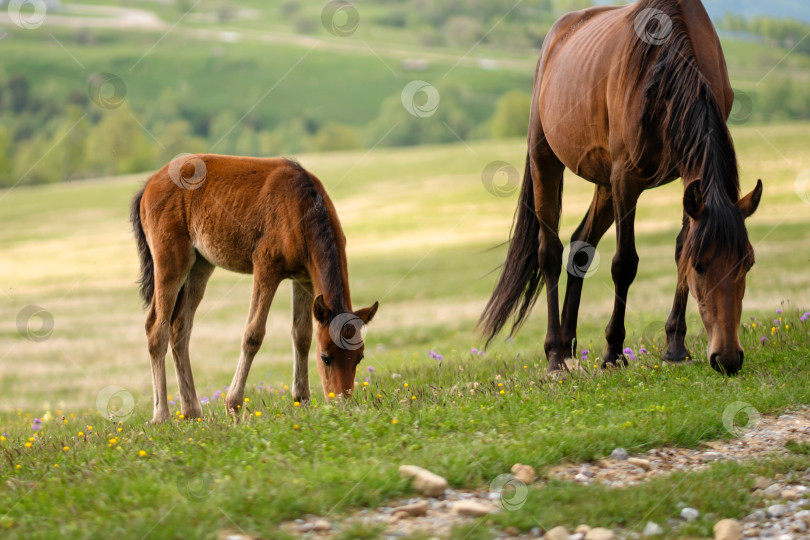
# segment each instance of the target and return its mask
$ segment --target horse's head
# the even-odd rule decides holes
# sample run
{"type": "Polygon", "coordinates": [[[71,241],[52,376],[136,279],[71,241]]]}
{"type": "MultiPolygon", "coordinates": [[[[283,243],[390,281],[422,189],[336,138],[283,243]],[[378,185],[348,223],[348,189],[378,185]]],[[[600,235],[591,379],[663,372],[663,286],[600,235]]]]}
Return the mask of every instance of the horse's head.
{"type": "Polygon", "coordinates": [[[739,341],[738,332],[742,311],[742,302],[746,285],[746,276],[754,263],[754,252],[746,231],[744,220],[756,211],[762,197],[762,184],[761,179],[754,190],[735,204],[725,201],[705,200],[701,187],[701,181],[697,180],[687,186],[684,197],[684,209],[689,221],[688,233],[685,239],[679,265],[679,279],[686,279],[692,294],[697,300],[700,314],[708,335],[708,354],[712,368],[720,372],[732,375],[740,371],[744,358],[744,352],[739,341]]]}
{"type": "Polygon", "coordinates": [[[378,303],[355,312],[336,313],[328,308],[321,294],[316,299],[313,305],[313,312],[318,325],[316,331],[317,345],[316,349],[318,369],[321,378],[324,395],[328,397],[329,393],[350,395],[353,389],[357,367],[364,356],[364,335],[366,326],[374,316],[378,307],[378,303]]]}

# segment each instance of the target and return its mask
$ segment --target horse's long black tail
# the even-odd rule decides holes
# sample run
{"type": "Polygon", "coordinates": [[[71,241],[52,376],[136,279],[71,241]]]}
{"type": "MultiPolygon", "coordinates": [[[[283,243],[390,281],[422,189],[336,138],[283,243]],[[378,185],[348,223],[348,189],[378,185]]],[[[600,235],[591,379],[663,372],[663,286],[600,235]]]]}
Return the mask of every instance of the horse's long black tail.
{"type": "Polygon", "coordinates": [[[144,306],[148,307],[151,302],[154,292],[154,263],[141,221],[140,213],[141,201],[144,193],[145,187],[134,195],[131,206],[130,220],[133,226],[133,230],[136,239],[141,269],[141,274],[138,281],[141,296],[144,302],[144,306]]]}
{"type": "Polygon", "coordinates": [[[515,314],[511,334],[517,331],[526,319],[543,287],[543,282],[539,261],[539,245],[540,225],[535,212],[534,190],[528,153],[527,156],[524,178],[511,232],[508,254],[496,287],[478,323],[478,327],[487,338],[487,345],[498,335],[513,314],[515,314]]]}

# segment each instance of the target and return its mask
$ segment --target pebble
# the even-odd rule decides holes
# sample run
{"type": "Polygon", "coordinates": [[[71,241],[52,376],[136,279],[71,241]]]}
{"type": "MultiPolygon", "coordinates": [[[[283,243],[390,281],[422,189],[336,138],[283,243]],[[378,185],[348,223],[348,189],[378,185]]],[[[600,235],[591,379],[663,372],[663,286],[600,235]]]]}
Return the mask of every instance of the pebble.
{"type": "Polygon", "coordinates": [[[491,506],[487,505],[471,500],[464,500],[454,503],[451,509],[451,512],[459,515],[473,517],[478,517],[486,515],[490,513],[495,509],[491,506]]]}
{"type": "Polygon", "coordinates": [[[446,479],[426,469],[412,465],[402,465],[399,469],[399,473],[401,477],[412,478],[412,488],[427,496],[436,497],[441,496],[448,487],[448,483],[446,479]]]}
{"type": "Polygon", "coordinates": [[[411,517],[422,516],[426,514],[429,506],[428,502],[423,500],[415,503],[394,508],[392,513],[395,518],[400,517],[411,517]]]}
{"type": "Polygon", "coordinates": [[[563,526],[557,526],[547,531],[543,537],[543,540],[568,540],[570,535],[568,529],[563,526]]]}
{"type": "Polygon", "coordinates": [[[537,478],[536,472],[534,468],[528,465],[517,463],[512,466],[511,471],[512,475],[519,481],[527,485],[533,483],[537,478]]]}
{"type": "Polygon", "coordinates": [[[587,534],[591,529],[590,525],[584,524],[580,524],[575,528],[574,533],[578,533],[587,534]]]}
{"type": "Polygon", "coordinates": [[[575,534],[571,534],[568,538],[568,540],[584,540],[585,538],[585,533],[573,533],[575,534]]]}
{"type": "Polygon", "coordinates": [[[755,480],[754,485],[754,489],[760,489],[764,490],[768,488],[771,484],[770,480],[764,477],[757,477],[755,480]]]}
{"type": "Polygon", "coordinates": [[[700,515],[699,511],[693,508],[686,507],[681,510],[680,517],[685,520],[691,522],[696,521],[700,515]]]}
{"type": "Polygon", "coordinates": [[[616,540],[617,538],[615,534],[612,530],[604,528],[598,527],[590,530],[585,536],[585,540],[616,540]]]}
{"type": "Polygon", "coordinates": [[[713,530],[715,540],[741,540],[743,537],[743,531],[742,526],[736,519],[723,519],[715,524],[713,530]]]}
{"type": "Polygon", "coordinates": [[[645,527],[642,534],[646,537],[655,536],[659,536],[663,534],[663,530],[661,526],[654,522],[648,522],[645,527]]]}
{"type": "Polygon", "coordinates": [[[610,457],[614,459],[624,461],[628,459],[629,455],[627,451],[623,448],[615,448],[611,453],[610,457]]]}
{"type": "Polygon", "coordinates": [[[651,463],[648,459],[638,458],[632,457],[634,458],[628,458],[627,461],[630,464],[645,470],[649,470],[651,467],[651,463]]]}
{"type": "Polygon", "coordinates": [[[332,530],[332,524],[327,520],[323,519],[319,519],[311,523],[308,523],[303,526],[301,530],[304,532],[326,532],[332,530]]]}
{"type": "Polygon", "coordinates": [[[794,489],[786,489],[782,490],[780,495],[782,499],[793,500],[799,499],[800,495],[798,491],[794,489]]]}
{"type": "Polygon", "coordinates": [[[520,535],[520,531],[517,527],[509,526],[504,529],[504,533],[505,533],[510,536],[518,536],[520,535]]]}
{"type": "Polygon", "coordinates": [[[769,507],[766,510],[768,517],[775,518],[779,518],[783,516],[789,512],[790,508],[785,504],[777,504],[769,507]]]}
{"type": "Polygon", "coordinates": [[[716,452],[704,452],[700,457],[702,461],[707,462],[716,461],[722,459],[723,456],[720,453],[716,452]]]}
{"type": "Polygon", "coordinates": [[[775,497],[779,495],[782,491],[782,487],[778,484],[773,484],[768,487],[764,489],[764,494],[769,497],[775,497]]]}

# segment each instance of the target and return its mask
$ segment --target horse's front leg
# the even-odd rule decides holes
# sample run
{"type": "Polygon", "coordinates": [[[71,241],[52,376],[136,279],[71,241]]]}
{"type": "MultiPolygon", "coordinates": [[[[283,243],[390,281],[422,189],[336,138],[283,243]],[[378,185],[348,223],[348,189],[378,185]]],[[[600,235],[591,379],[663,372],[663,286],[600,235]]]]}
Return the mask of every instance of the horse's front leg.
{"type": "Polygon", "coordinates": [[[625,165],[614,166],[614,171],[612,176],[614,217],[617,225],[617,250],[612,262],[611,271],[614,284],[614,306],[612,316],[606,330],[607,347],[603,357],[602,368],[620,363],[628,365],[623,353],[624,342],[626,335],[625,321],[627,294],[630,286],[636,277],[639,260],[635,245],[634,222],[637,202],[641,192],[640,187],[642,183],[625,174],[625,165]]]}
{"type": "Polygon", "coordinates": [[[685,276],[681,274],[680,259],[684,241],[688,230],[689,223],[688,218],[684,215],[684,224],[676,242],[675,262],[678,269],[678,280],[672,309],[666,324],[667,348],[663,356],[664,360],[671,362],[682,362],[690,358],[691,354],[685,345],[685,340],[687,329],[685,315],[689,292],[685,276]]]}
{"type": "Polygon", "coordinates": [[[292,292],[292,308],[293,318],[292,335],[294,360],[292,394],[295,401],[301,402],[309,400],[311,396],[308,375],[308,356],[311,346],[313,330],[312,313],[312,307],[314,298],[312,284],[307,282],[301,282],[293,279],[292,292]]]}

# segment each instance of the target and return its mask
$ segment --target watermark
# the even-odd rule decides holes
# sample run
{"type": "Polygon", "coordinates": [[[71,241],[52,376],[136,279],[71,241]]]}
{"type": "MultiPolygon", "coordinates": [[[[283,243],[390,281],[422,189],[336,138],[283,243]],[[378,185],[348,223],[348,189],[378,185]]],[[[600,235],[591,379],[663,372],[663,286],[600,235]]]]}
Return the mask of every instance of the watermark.
{"type": "Polygon", "coordinates": [[[481,179],[484,187],[488,192],[497,197],[507,197],[512,195],[518,188],[520,184],[520,175],[517,169],[510,164],[502,161],[495,161],[488,164],[483,171],[481,179]]]}
{"type": "Polygon", "coordinates": [[[123,80],[116,75],[105,72],[101,72],[92,75],[89,80],[88,87],[88,94],[91,100],[100,108],[110,110],[116,109],[124,103],[127,92],[127,87],[123,80]]]}
{"type": "Polygon", "coordinates": [[[565,250],[563,256],[563,260],[567,261],[566,266],[567,272],[572,276],[579,278],[588,278],[594,275],[599,266],[600,260],[600,255],[596,248],[587,242],[575,241],[570,244],[565,250]]]}
{"type": "Polygon", "coordinates": [[[341,349],[351,351],[361,349],[367,329],[367,325],[358,317],[352,313],[342,313],[333,318],[329,325],[329,332],[331,340],[341,349]]]}
{"type": "Polygon", "coordinates": [[[17,26],[23,29],[35,29],[40,27],[44,22],[47,15],[47,6],[45,0],[10,0],[7,8],[10,20],[17,26]]]}
{"type": "Polygon", "coordinates": [[[195,190],[203,185],[207,172],[207,167],[204,161],[196,154],[181,153],[174,157],[171,161],[168,168],[168,172],[171,179],[178,187],[188,190],[195,190]]]}
{"type": "Polygon", "coordinates": [[[18,314],[16,320],[17,329],[20,335],[26,339],[33,342],[44,342],[52,335],[54,327],[54,319],[51,313],[41,306],[33,305],[27,305],[18,314]]]}
{"type": "Polygon", "coordinates": [[[641,11],[636,17],[634,23],[634,28],[636,33],[641,40],[651,45],[658,46],[665,44],[669,40],[672,35],[673,29],[673,23],[670,17],[660,10],[653,8],[648,8],[641,11]]]}
{"type": "Polygon", "coordinates": [[[810,204],[810,169],[806,169],[797,176],[795,183],[795,192],[803,202],[810,204]]]}
{"type": "Polygon", "coordinates": [[[756,428],[760,420],[760,413],[751,405],[745,402],[738,401],[730,404],[724,410],[722,416],[722,422],[726,430],[731,434],[739,437],[747,430],[756,428]],[[741,416],[744,417],[744,422],[740,422],[741,416]]]}
{"type": "Polygon", "coordinates": [[[648,346],[656,346],[665,344],[666,338],[666,322],[662,321],[654,321],[647,325],[642,332],[641,338],[643,343],[648,346]]]}
{"type": "Polygon", "coordinates": [[[745,91],[734,90],[734,100],[731,112],[729,118],[729,123],[734,124],[743,124],[750,120],[754,107],[753,99],[745,91]]]}
{"type": "Polygon", "coordinates": [[[500,508],[507,511],[516,511],[523,507],[528,497],[528,488],[526,484],[516,478],[511,474],[501,474],[494,479],[490,485],[490,495],[491,499],[495,500],[500,508]]]}
{"type": "Polygon", "coordinates": [[[192,502],[200,502],[210,497],[214,490],[214,478],[209,472],[203,472],[202,473],[190,475],[186,477],[179,478],[176,483],[178,490],[183,497],[192,502]]]}
{"type": "Polygon", "coordinates": [[[330,0],[323,9],[321,15],[321,20],[324,27],[329,33],[339,37],[348,37],[355,33],[359,25],[360,18],[359,13],[354,4],[345,0],[330,0]]]}
{"type": "Polygon", "coordinates": [[[135,409],[135,400],[132,394],[127,390],[119,386],[112,385],[106,387],[100,391],[96,398],[96,408],[103,417],[118,421],[124,421],[131,417],[135,409]]]}
{"type": "Polygon", "coordinates": [[[401,100],[404,107],[411,115],[420,118],[426,118],[434,115],[437,111],[439,106],[440,98],[438,90],[430,84],[421,80],[416,80],[407,84],[403,90],[401,96],[401,100]],[[424,99],[421,104],[417,104],[417,96],[424,94],[424,99]]]}

